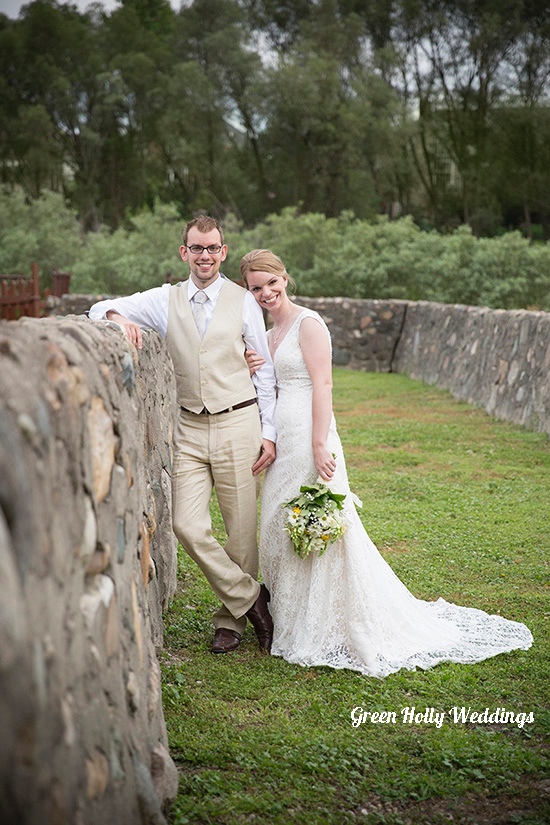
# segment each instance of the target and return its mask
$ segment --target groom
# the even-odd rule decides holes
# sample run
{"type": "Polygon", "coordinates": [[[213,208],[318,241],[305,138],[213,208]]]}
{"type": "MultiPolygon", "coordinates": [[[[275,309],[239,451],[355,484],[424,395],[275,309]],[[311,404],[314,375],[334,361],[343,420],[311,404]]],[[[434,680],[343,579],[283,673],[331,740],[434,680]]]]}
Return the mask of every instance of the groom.
{"type": "Polygon", "coordinates": [[[140,349],[142,345],[142,328],[155,328],[165,340],[174,365],[179,413],[175,434],[172,479],[173,530],[186,551],[199,566],[222,605],[214,615],[213,653],[225,653],[238,649],[248,618],[254,627],[261,649],[269,652],[274,628],[268,607],[269,595],[264,585],[258,583],[257,511],[258,475],[275,460],[275,381],[261,310],[251,294],[219,273],[227,252],[221,227],[214,217],[200,216],[186,224],[179,256],[189,265],[190,278],[182,283],[154,288],[128,297],[98,302],[90,308],[90,319],[109,318],[122,326],[129,340],[140,349]],[[214,485],[228,537],[224,547],[213,537],[209,506],[214,485]],[[267,361],[251,379],[244,355],[245,349],[256,349],[267,361]]]}

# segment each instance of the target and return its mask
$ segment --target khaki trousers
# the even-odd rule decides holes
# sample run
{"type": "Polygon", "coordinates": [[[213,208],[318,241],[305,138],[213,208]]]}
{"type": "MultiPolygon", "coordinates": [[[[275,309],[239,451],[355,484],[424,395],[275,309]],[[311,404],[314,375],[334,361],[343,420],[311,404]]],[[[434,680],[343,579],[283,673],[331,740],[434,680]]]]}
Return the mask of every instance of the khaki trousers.
{"type": "Polygon", "coordinates": [[[259,481],[252,473],[252,467],[259,455],[262,444],[261,426],[257,404],[242,409],[216,415],[196,414],[181,410],[175,434],[172,485],[173,528],[184,549],[199,566],[223,606],[213,616],[215,628],[223,627],[243,633],[247,622],[245,614],[255,602],[259,594],[258,573],[257,504],[259,481]],[[228,538],[224,548],[213,536],[210,512],[210,501],[214,486],[228,538]]]}

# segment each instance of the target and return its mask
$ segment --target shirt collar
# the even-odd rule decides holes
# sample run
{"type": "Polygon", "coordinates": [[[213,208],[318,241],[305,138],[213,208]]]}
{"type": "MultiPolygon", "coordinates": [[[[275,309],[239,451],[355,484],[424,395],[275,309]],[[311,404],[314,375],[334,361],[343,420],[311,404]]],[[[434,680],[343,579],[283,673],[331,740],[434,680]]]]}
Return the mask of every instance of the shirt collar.
{"type": "MultiPolygon", "coordinates": [[[[220,276],[211,284],[203,290],[210,300],[216,301],[222,288],[225,277],[220,272],[220,276]]],[[[188,283],[188,297],[190,301],[199,290],[190,277],[188,283]]]]}

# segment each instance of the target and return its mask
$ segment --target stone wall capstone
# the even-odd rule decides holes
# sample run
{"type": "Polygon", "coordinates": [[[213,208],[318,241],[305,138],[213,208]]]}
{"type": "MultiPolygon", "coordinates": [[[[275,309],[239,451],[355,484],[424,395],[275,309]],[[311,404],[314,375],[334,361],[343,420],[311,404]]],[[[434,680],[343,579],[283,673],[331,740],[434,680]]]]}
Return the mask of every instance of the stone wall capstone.
{"type": "Polygon", "coordinates": [[[169,480],[175,392],[171,363],[159,335],[147,332],[139,356],[116,325],[69,317],[0,322],[0,717],[0,822],[10,825],[43,825],[49,823],[144,825],[166,823],[165,814],[177,791],[177,771],[169,753],[161,700],[161,681],[158,652],[162,642],[162,611],[174,593],[176,582],[176,541],[171,529],[169,480]]]}

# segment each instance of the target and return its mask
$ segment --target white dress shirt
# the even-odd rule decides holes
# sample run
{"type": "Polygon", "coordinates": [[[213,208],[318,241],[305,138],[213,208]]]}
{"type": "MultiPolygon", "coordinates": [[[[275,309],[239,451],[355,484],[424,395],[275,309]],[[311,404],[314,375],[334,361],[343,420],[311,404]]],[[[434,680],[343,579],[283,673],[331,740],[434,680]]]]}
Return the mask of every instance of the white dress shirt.
{"type": "MultiPolygon", "coordinates": [[[[268,348],[264,321],[262,311],[251,293],[247,292],[244,297],[243,314],[243,340],[246,348],[256,350],[265,360],[265,364],[251,377],[256,389],[262,425],[262,437],[276,442],[276,431],[274,422],[276,397],[274,368],[268,348]]],[[[144,329],[156,329],[165,340],[167,332],[170,289],[173,285],[166,284],[125,297],[109,299],[95,303],[89,310],[90,320],[100,320],[106,317],[107,312],[111,310],[134,322],[144,329]]],[[[204,290],[209,299],[205,304],[207,327],[212,317],[222,286],[225,275],[221,275],[204,290]]],[[[188,295],[191,302],[198,289],[189,277],[188,284],[188,295]]]]}

